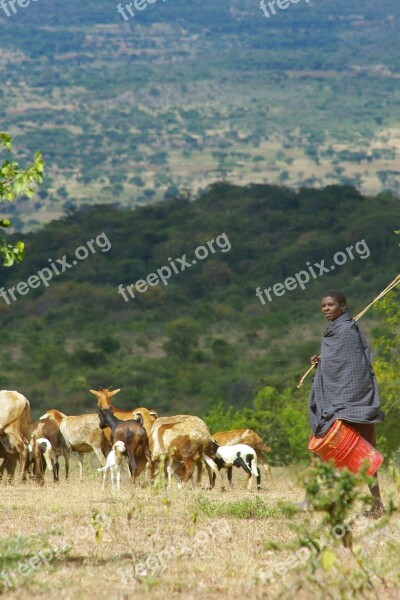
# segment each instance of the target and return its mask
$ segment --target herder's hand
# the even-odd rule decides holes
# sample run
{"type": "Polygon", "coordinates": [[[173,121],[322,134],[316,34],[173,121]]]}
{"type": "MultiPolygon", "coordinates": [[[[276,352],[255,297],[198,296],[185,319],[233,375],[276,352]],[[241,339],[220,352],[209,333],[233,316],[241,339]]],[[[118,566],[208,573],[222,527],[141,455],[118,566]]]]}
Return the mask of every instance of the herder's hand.
{"type": "Polygon", "coordinates": [[[310,365],[316,367],[319,363],[320,357],[317,355],[313,355],[310,359],[310,365]]]}

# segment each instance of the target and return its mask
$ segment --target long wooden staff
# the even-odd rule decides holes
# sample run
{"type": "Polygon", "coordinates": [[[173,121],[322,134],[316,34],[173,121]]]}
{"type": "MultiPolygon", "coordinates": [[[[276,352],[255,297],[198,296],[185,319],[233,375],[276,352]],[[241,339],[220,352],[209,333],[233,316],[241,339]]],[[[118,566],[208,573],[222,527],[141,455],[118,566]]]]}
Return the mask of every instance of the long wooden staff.
{"type": "MultiPolygon", "coordinates": [[[[400,273],[376,298],[361,311],[358,315],[354,317],[354,320],[357,321],[379,300],[382,298],[390,291],[400,284],[400,273]]],[[[297,389],[301,388],[305,380],[309,374],[317,365],[312,365],[304,374],[297,386],[297,389]]]]}

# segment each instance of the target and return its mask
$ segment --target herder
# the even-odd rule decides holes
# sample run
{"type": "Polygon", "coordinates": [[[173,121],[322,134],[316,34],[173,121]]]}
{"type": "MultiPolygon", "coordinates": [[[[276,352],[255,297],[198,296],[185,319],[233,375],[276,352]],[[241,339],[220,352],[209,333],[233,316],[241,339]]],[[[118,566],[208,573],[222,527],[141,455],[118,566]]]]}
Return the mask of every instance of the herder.
{"type": "MultiPolygon", "coordinates": [[[[367,343],[357,324],[346,311],[346,298],[339,290],[329,290],[323,296],[321,306],[322,313],[332,323],[324,330],[320,356],[315,355],[311,357],[311,364],[316,366],[317,370],[312,387],[309,402],[309,418],[312,431],[316,437],[322,437],[336,420],[340,419],[358,431],[372,446],[376,447],[375,423],[383,421],[384,416],[380,408],[380,400],[377,382],[371,364],[371,354],[367,343]]],[[[369,487],[375,500],[371,509],[365,515],[377,518],[382,515],[384,510],[377,477],[375,473],[376,482],[369,487]]]]}

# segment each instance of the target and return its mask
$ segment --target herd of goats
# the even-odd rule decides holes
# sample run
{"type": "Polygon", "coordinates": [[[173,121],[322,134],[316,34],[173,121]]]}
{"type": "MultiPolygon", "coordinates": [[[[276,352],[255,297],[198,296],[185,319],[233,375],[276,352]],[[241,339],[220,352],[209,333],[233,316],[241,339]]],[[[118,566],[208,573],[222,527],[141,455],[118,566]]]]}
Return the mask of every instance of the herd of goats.
{"type": "Polygon", "coordinates": [[[36,421],[31,421],[29,400],[19,392],[5,390],[0,392],[0,480],[7,472],[8,482],[13,479],[19,461],[22,481],[29,475],[39,483],[43,483],[46,466],[52,473],[54,482],[59,481],[59,456],[64,457],[66,480],[69,475],[69,458],[72,450],[79,454],[80,480],[83,476],[83,454],[94,451],[102,465],[98,470],[103,472],[103,489],[109,471],[113,490],[115,477],[119,491],[122,465],[127,462],[131,480],[135,480],[143,472],[152,481],[157,473],[165,473],[170,487],[173,477],[180,482],[187,483],[197,469],[197,484],[201,483],[203,465],[207,469],[210,487],[214,487],[217,478],[222,482],[219,472],[223,467],[227,469],[229,485],[232,484],[232,466],[243,468],[247,476],[246,485],[250,491],[254,478],[260,490],[260,463],[272,479],[271,470],[264,455],[271,450],[255,432],[249,429],[239,429],[211,434],[203,420],[196,416],[182,415],[159,417],[156,411],[143,408],[120,410],[112,405],[111,398],[121,390],[98,389],[89,391],[97,397],[98,412],[76,416],[68,416],[56,409],[49,410],[36,421]]]}

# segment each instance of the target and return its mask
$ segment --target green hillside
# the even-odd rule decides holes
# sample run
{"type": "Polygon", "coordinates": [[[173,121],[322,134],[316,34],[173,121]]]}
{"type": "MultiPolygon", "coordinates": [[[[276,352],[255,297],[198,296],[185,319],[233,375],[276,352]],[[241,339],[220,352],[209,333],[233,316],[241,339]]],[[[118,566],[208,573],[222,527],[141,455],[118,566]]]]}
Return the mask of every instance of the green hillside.
{"type": "MultiPolygon", "coordinates": [[[[16,300],[0,298],[0,314],[2,333],[0,387],[18,389],[31,398],[35,416],[52,406],[72,414],[96,409],[88,388],[115,386],[123,388],[115,403],[124,408],[143,405],[156,408],[162,414],[189,412],[203,416],[220,403],[220,423],[229,405],[237,409],[249,408],[259,388],[273,385],[305,417],[308,386],[295,394],[295,385],[308,364],[308,357],[317,350],[325,323],[319,313],[320,293],[334,286],[346,291],[354,315],[394,278],[398,269],[398,241],[394,233],[397,224],[399,200],[389,194],[366,198],[350,187],[329,187],[319,191],[303,189],[297,192],[272,186],[237,187],[219,183],[194,203],[183,197],[132,211],[111,205],[90,207],[74,211],[26,237],[27,259],[12,269],[1,268],[2,287],[6,290],[26,281],[44,267],[51,268],[64,254],[71,267],[35,289],[20,287],[24,295],[14,291],[16,300]],[[359,249],[346,263],[296,289],[261,303],[255,294],[256,287],[268,288],[323,260],[330,268],[334,255],[343,263],[343,251],[351,245],[359,249]],[[119,283],[125,287],[172,263],[180,268],[167,281],[149,288],[126,302],[118,290],[119,283]],[[102,235],[95,253],[80,251],[76,266],[71,266],[75,250],[102,235]],[[206,247],[209,240],[220,240],[208,256],[192,264],[197,246],[206,247]],[[188,265],[182,273],[179,260],[185,253],[188,265]]],[[[379,322],[372,312],[362,323],[368,334],[379,322]]]]}

